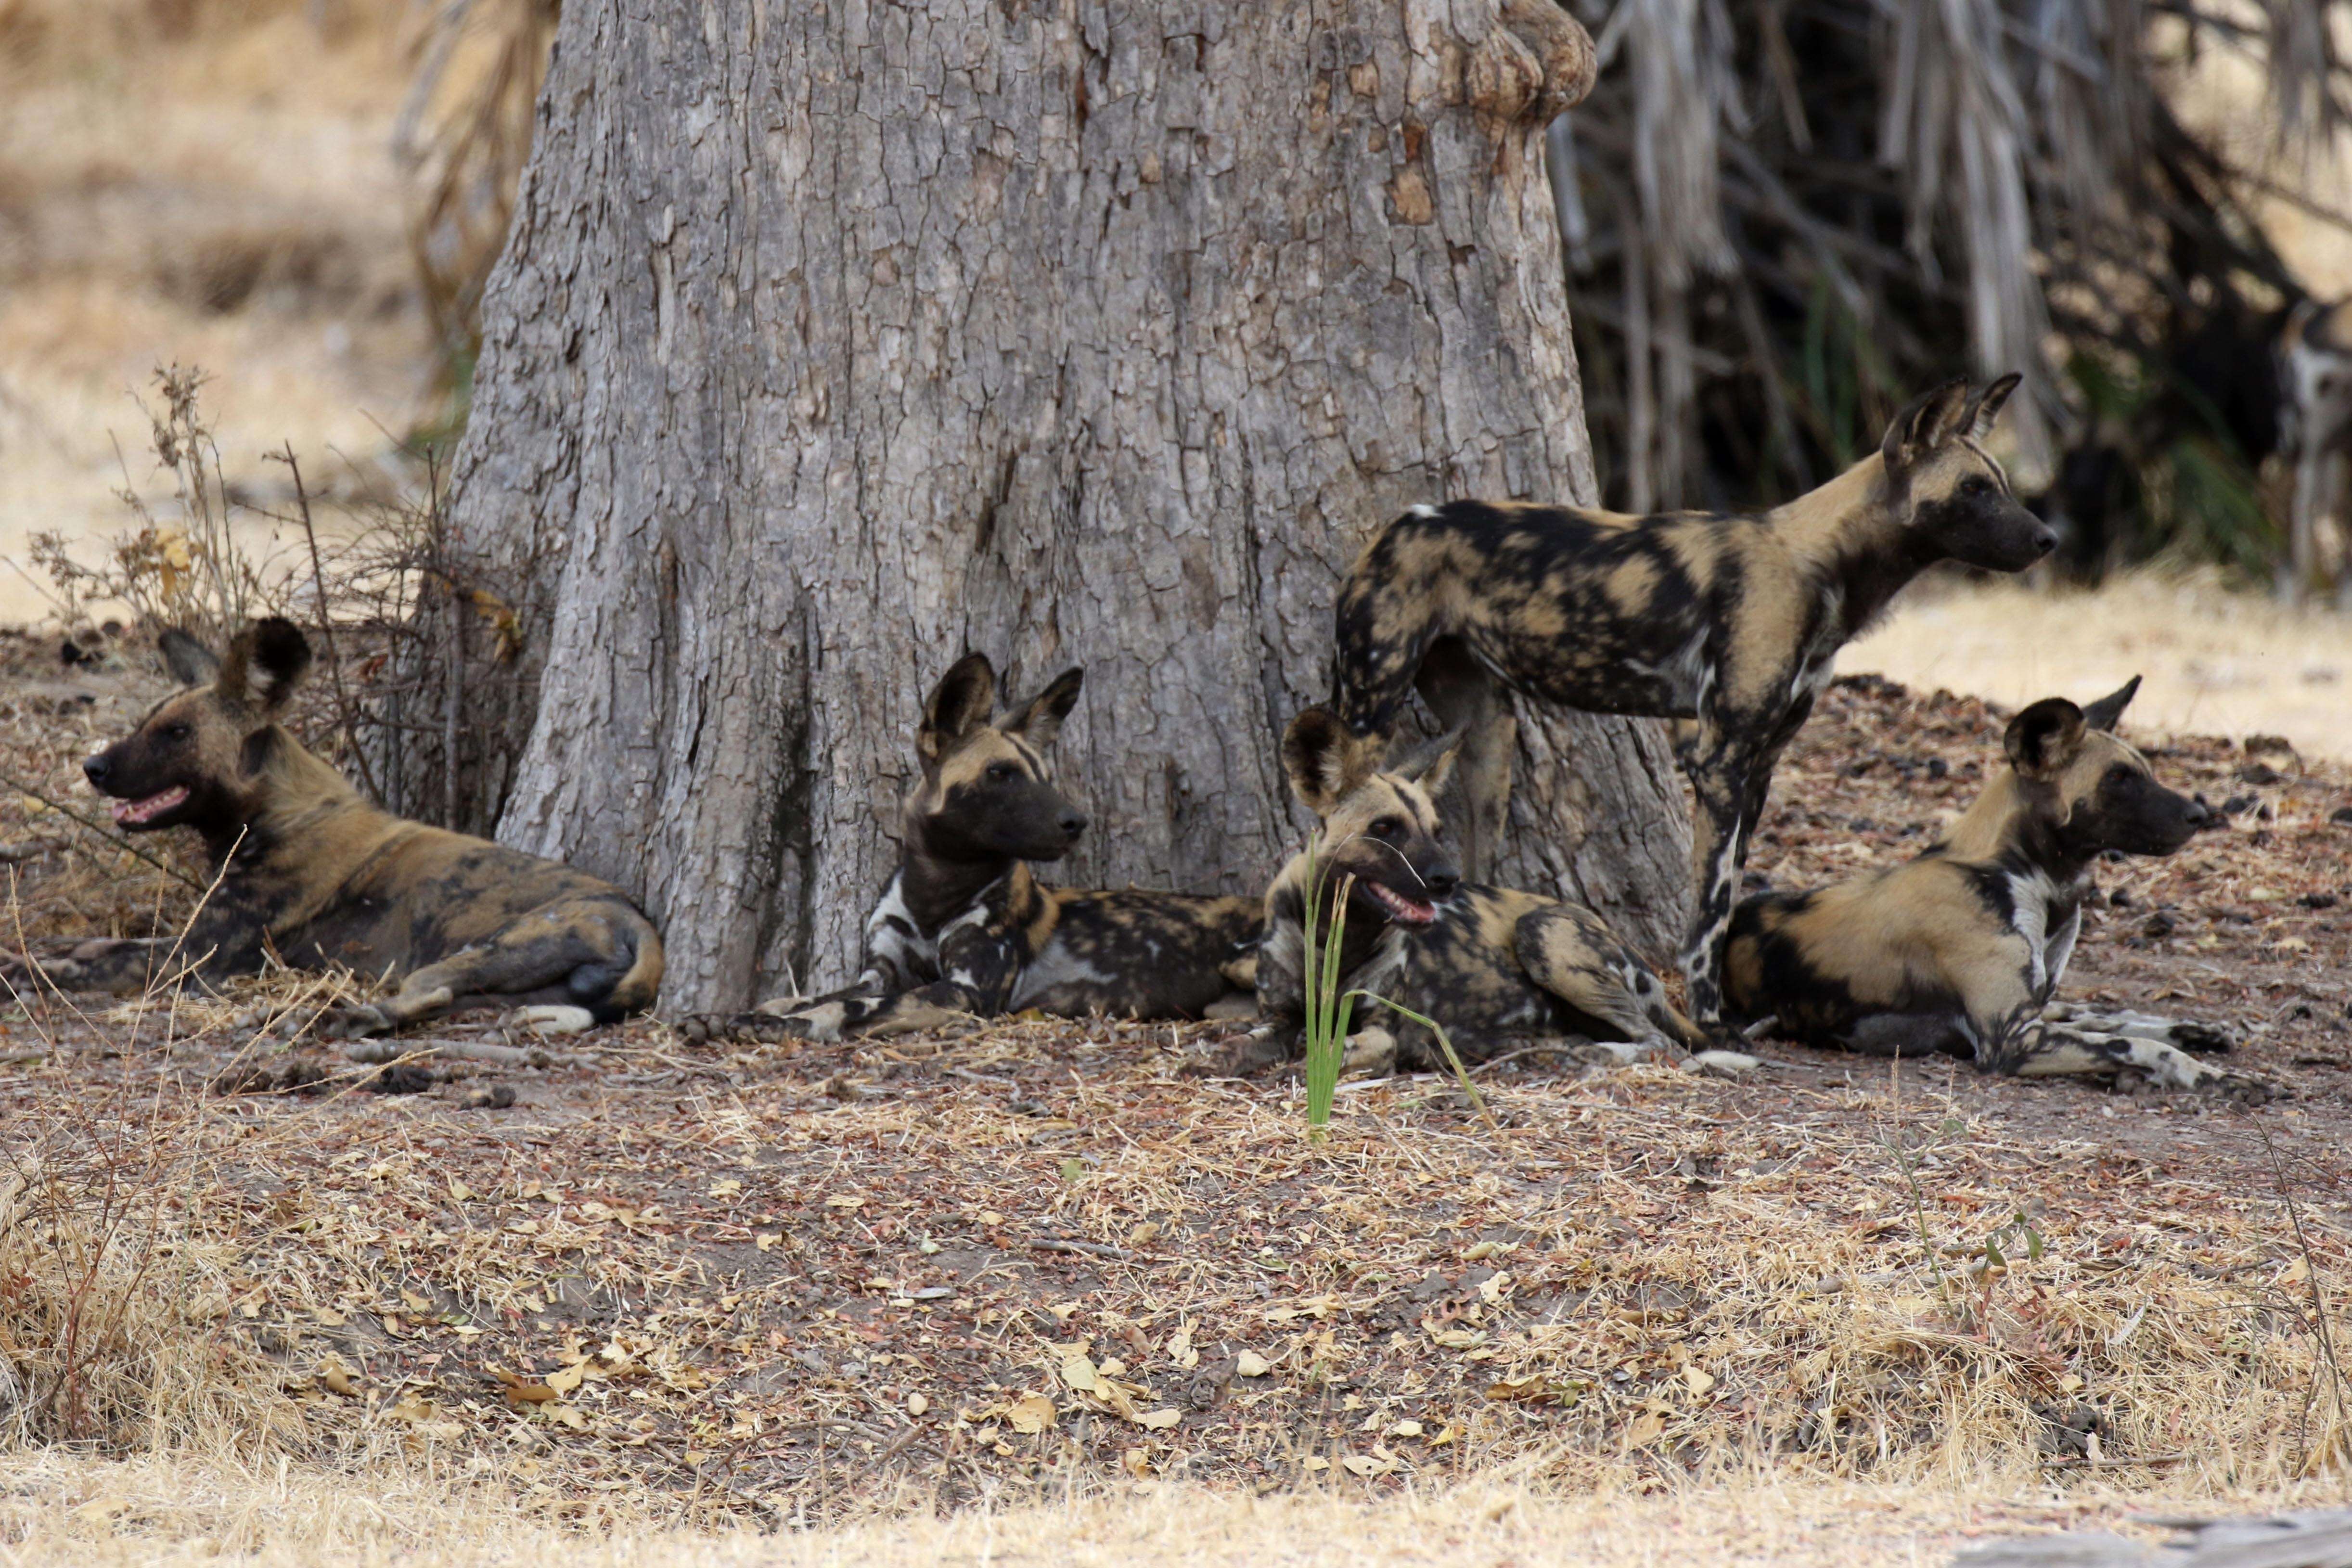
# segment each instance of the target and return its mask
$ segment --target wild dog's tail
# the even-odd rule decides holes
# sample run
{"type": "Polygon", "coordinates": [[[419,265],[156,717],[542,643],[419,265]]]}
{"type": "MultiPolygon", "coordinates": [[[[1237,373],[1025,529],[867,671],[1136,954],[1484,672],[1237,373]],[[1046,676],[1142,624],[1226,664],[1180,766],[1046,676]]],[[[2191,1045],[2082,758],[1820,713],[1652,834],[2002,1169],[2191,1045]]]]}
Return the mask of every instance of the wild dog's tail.
{"type": "Polygon", "coordinates": [[[583,963],[573,970],[566,984],[574,1001],[590,1010],[598,1024],[611,1023],[653,1006],[666,966],[665,950],[659,931],[633,906],[625,906],[629,919],[614,921],[614,935],[631,957],[626,969],[618,971],[613,963],[583,963]]]}

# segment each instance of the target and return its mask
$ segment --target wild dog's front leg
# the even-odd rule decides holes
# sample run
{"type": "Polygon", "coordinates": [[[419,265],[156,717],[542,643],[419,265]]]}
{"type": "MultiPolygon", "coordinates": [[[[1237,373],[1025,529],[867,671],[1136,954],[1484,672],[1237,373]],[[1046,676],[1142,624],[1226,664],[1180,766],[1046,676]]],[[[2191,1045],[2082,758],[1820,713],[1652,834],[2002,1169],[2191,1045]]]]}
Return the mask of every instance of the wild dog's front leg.
{"type": "Polygon", "coordinates": [[[148,939],[90,939],[61,954],[44,958],[0,957],[0,979],[19,990],[43,985],[65,992],[135,994],[158,985],[177,984],[193,977],[219,978],[257,971],[261,963],[264,924],[248,911],[221,903],[202,910],[182,936],[148,939]]]}
{"type": "Polygon", "coordinates": [[[2144,1039],[2197,1055],[2228,1053],[2235,1047],[2230,1033],[2219,1026],[2193,1020],[2172,1019],[2127,1010],[2102,1011],[2060,1003],[2044,1010],[2048,1022],[2084,1032],[2144,1039]]]}
{"type": "Polygon", "coordinates": [[[1810,716],[1814,704],[1813,697],[1807,693],[1791,705],[1749,767],[1742,796],[1740,820],[1741,864],[1744,870],[1747,847],[1751,847],[1768,801],[1772,777],[1780,758],[1810,716]]]}
{"type": "Polygon", "coordinates": [[[1431,647],[1415,679],[1418,689],[1443,728],[1461,732],[1456,773],[1461,781],[1461,863],[1465,879],[1475,882],[1487,879],[1499,855],[1507,818],[1518,725],[1495,679],[1475,660],[1458,639],[1442,638],[1431,647]]]}
{"type": "Polygon", "coordinates": [[[2126,1068],[2137,1070],[2161,1088],[2216,1092],[2247,1103],[2263,1103],[2275,1092],[2259,1080],[2202,1063],[2174,1045],[2141,1036],[2095,1032],[2075,1024],[2044,1024],[2038,1026],[2036,1045],[2012,1069],[2021,1077],[2065,1076],[2108,1076],[2126,1068]]]}
{"type": "Polygon", "coordinates": [[[2021,968],[2015,977],[1990,976],[1969,999],[1970,1026],[1979,1039],[1998,1042],[1989,1050],[1979,1043],[1979,1062],[2004,1074],[2026,1078],[2062,1076],[2110,1076],[2123,1068],[2139,1071],[2162,1088],[2213,1090],[2254,1104],[2269,1099],[2273,1091],[2259,1081],[2200,1063],[2170,1042],[2129,1034],[2100,1032],[2075,1022],[2052,1022],[2044,1016],[2021,968]]]}
{"type": "Polygon", "coordinates": [[[1748,752],[1725,742],[1708,721],[1701,721],[1685,752],[1685,765],[1694,789],[1693,861],[1695,888],[1692,918],[1680,962],[1687,983],[1690,1016],[1704,1029],[1720,1024],[1723,955],[1747,850],[1740,826],[1752,764],[1748,752]]]}
{"type": "Polygon", "coordinates": [[[1515,955],[1529,979],[1580,1011],[1615,1027],[1625,1041],[1644,1047],[1669,1046],[1694,1052],[1706,1049],[1713,1041],[1674,1007],[1660,979],[1590,913],[1571,906],[1557,905],[1530,912],[1520,919],[1514,931],[1515,955]]]}
{"type": "Polygon", "coordinates": [[[779,1020],[786,1033],[821,1042],[898,1034],[937,1027],[962,1017],[1001,1015],[1026,955],[1016,935],[982,923],[950,932],[942,941],[938,953],[942,978],[916,987],[878,995],[848,995],[796,1010],[779,1020]]]}
{"type": "Polygon", "coordinates": [[[47,990],[72,993],[134,994],[146,989],[158,977],[158,970],[175,943],[166,939],[97,939],[81,942],[67,951],[44,955],[0,955],[0,984],[22,996],[47,990]]]}

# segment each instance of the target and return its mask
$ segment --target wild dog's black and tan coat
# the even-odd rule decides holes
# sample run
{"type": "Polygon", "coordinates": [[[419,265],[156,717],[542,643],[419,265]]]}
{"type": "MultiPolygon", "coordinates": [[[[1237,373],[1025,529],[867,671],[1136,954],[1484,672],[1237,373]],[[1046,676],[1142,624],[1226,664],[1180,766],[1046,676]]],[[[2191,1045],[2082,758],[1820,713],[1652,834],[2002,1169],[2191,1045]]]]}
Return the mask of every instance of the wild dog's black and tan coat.
{"type": "Polygon", "coordinates": [[[552,1003],[584,1009],[593,1021],[610,1021],[653,1005],[664,968],[663,943],[652,924],[619,889],[583,872],[492,843],[398,818],[368,804],[336,770],[307,750],[278,720],[312,658],[306,639],[291,623],[272,617],[244,630],[221,658],[181,633],[165,633],[163,649],[173,674],[191,688],[162,700],[131,733],[85,762],[89,783],[116,800],[115,821],[134,833],[188,826],[201,835],[218,879],[184,937],[175,942],[97,942],[40,965],[49,980],[69,990],[122,991],[166,977],[164,964],[207,978],[255,972],[268,953],[298,969],[339,964],[399,986],[391,999],[348,1009],[336,1023],[341,1033],[373,1032],[475,1001],[552,1003]]]}
{"type": "Polygon", "coordinates": [[[2094,863],[2102,853],[2169,855],[2213,818],[2205,806],[2158,784],[2145,757],[2112,732],[2138,681],[2084,709],[2062,699],[2044,699],[2016,715],[2004,736],[2010,764],[1937,843],[1906,864],[1815,891],[1765,893],[1742,901],[1731,923],[1726,969],[1727,1005],[1744,1019],[1777,1018],[1780,1031],[1813,1045],[1884,1055],[1958,1054],[1988,1071],[2032,1077],[2138,1069],[2164,1086],[2254,1092],[2249,1081],[2195,1061],[2184,1051],[2227,1048],[2220,1036],[2204,1026],[2131,1015],[2047,1011],[2076,945],[2094,863]]]}
{"type": "Polygon", "coordinates": [[[1034,1008],[1056,1016],[1111,1015],[1144,1018],[1195,1018],[1238,994],[1223,972],[1258,934],[1257,900],[1139,890],[1084,890],[1043,885],[1027,862],[1057,860],[1076,844],[1087,820],[1054,786],[1047,753],[1080,692],[1082,671],[1068,669],[1000,724],[992,722],[998,682],[989,659],[973,653],[952,667],[929,698],[917,740],[922,774],[904,804],[902,863],[866,926],[864,971],[853,986],[820,998],[778,1000],[735,1022],[748,1032],[779,1031],[823,1039],[919,1030],[962,1015],[987,1016],[1034,1008]]]}
{"type": "MultiPolygon", "coordinates": [[[[1464,1058],[1480,1061],[1511,1042],[1571,1037],[1609,1047],[1622,1060],[1654,1044],[1703,1051],[1706,1038],[1675,1007],[1657,977],[1588,909],[1538,895],[1462,881],[1441,842],[1434,802],[1455,763],[1451,736],[1381,765],[1379,742],[1354,737],[1328,710],[1309,708],[1286,731],[1282,758],[1295,794],[1319,819],[1318,851],[1293,858],[1270,885],[1256,973],[1260,1005],[1269,1023],[1218,1065],[1238,1071],[1297,1054],[1305,1006],[1304,966],[1309,878],[1318,880],[1318,907],[1328,910],[1347,887],[1338,973],[1341,991],[1359,988],[1440,1022],[1464,1058]]],[[[1413,1066],[1443,1067],[1434,1041],[1420,1025],[1374,1000],[1358,999],[1353,1020],[1361,1036],[1393,1041],[1399,1058],[1413,1066]]]]}
{"type": "Polygon", "coordinates": [[[1516,731],[1500,689],[1588,711],[1676,719],[1676,755],[1694,784],[1696,909],[1684,956],[1694,1016],[1706,1023],[1718,1011],[1721,947],[1744,859],[1777,761],[1831,674],[1833,658],[1924,567],[1948,558],[1998,570],[2020,570],[2046,553],[2055,536],[2021,506],[1980,441],[2018,380],[2012,374],[1971,395],[1963,381],[1937,389],[1895,418],[1877,452],[1820,489],[1762,516],[1676,513],[1641,518],[1576,508],[1465,501],[1417,509],[1388,526],[1367,546],[1341,588],[1336,605],[1335,710],[1355,734],[1391,736],[1416,686],[1444,725],[1464,729],[1466,861],[1474,877],[1488,866],[1504,818],[1516,731]]]}

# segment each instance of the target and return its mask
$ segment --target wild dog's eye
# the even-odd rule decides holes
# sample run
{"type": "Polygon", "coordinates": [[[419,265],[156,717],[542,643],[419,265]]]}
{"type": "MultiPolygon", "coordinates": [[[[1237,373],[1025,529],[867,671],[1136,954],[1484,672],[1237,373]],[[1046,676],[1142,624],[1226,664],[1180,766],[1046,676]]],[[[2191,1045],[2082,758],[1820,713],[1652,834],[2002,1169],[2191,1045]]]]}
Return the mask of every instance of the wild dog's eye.
{"type": "Polygon", "coordinates": [[[172,742],[179,742],[188,740],[193,732],[191,726],[184,722],[175,722],[164,728],[163,738],[172,742]]]}
{"type": "Polygon", "coordinates": [[[2135,771],[2126,764],[2118,763],[2111,765],[2105,775],[2105,783],[2119,784],[2128,782],[2135,771]]]}
{"type": "Polygon", "coordinates": [[[1384,840],[1391,840],[1402,836],[1404,830],[1403,823],[1395,816],[1382,816],[1372,823],[1368,830],[1370,836],[1384,840]]]}
{"type": "Polygon", "coordinates": [[[1019,769],[1010,763],[999,762],[989,766],[985,775],[991,782],[999,783],[1012,782],[1019,776],[1019,769]]]}
{"type": "Polygon", "coordinates": [[[1959,492],[1962,496],[1973,499],[1990,493],[1992,489],[1991,482],[1981,475],[1972,475],[1960,483],[1959,492]]]}

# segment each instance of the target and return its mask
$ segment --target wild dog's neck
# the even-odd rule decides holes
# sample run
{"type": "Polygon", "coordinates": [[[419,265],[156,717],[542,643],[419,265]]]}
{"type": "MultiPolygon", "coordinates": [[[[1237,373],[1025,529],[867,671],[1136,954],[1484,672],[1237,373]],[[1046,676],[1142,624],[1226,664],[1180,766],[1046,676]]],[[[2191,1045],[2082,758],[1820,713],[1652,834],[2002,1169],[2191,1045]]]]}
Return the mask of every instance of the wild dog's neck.
{"type": "Polygon", "coordinates": [[[2004,768],[1945,837],[1940,847],[1952,860],[2002,864],[2041,871],[2061,884],[2080,877],[2096,853],[2070,844],[2054,816],[2013,770],[2004,768]]]}
{"type": "Polygon", "coordinates": [[[310,752],[284,727],[273,725],[247,743],[257,752],[257,781],[249,794],[253,805],[241,818],[195,825],[204,839],[208,861],[217,869],[234,854],[247,864],[264,858],[299,825],[313,825],[320,816],[350,810],[374,811],[337,769],[310,752]]]}
{"type": "Polygon", "coordinates": [[[1889,486],[1881,455],[1874,453],[1831,480],[1768,514],[1775,531],[1839,590],[1843,637],[1851,638],[1877,617],[1898,592],[1935,559],[1906,537],[1903,519],[1889,503],[1889,486]]]}
{"type": "Polygon", "coordinates": [[[921,931],[931,934],[964,910],[988,888],[1024,864],[1011,857],[940,854],[919,824],[910,824],[899,872],[900,898],[921,931]]]}

